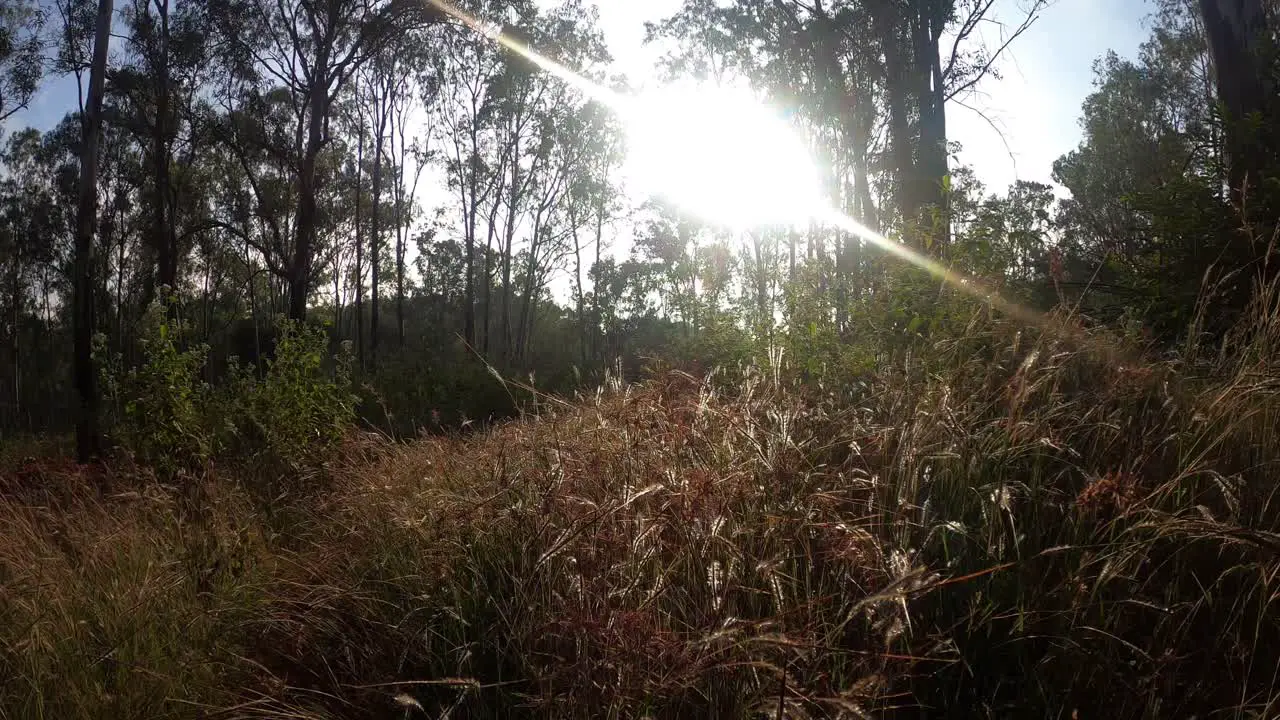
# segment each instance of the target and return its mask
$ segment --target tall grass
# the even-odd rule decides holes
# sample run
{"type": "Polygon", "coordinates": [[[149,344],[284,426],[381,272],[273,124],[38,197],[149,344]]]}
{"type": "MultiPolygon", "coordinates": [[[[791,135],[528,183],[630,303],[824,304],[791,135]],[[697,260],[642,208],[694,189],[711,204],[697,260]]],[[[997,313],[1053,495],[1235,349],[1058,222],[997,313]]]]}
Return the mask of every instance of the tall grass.
{"type": "Polygon", "coordinates": [[[1280,459],[1280,375],[1271,360],[1280,325],[1273,296],[1263,295],[1248,327],[1224,354],[1193,348],[1166,358],[1095,329],[1084,346],[977,314],[965,335],[936,342],[837,397],[789,382],[780,361],[724,379],[668,371],[641,385],[610,384],[593,396],[542,403],[541,413],[468,436],[434,437],[404,447],[353,435],[326,468],[323,489],[263,502],[250,469],[172,489],[123,464],[90,471],[40,460],[0,476],[0,714],[11,718],[184,717],[823,717],[1274,718],[1280,714],[1280,532],[1275,461],[1280,459]]]}

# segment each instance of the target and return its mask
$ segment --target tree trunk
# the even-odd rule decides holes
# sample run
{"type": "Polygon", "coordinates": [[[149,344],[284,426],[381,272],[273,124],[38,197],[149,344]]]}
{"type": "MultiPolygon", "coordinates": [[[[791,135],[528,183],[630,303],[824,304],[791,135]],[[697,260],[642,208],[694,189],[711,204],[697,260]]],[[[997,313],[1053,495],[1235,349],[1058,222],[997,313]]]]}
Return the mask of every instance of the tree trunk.
{"type": "MultiPolygon", "coordinates": [[[[540,289],[537,256],[537,245],[533,245],[530,249],[528,260],[526,265],[524,297],[522,304],[517,332],[518,336],[514,355],[515,359],[526,360],[530,357],[530,349],[533,333],[538,293],[540,289]]],[[[533,233],[538,236],[541,220],[535,221],[533,233]]]]}
{"type": "MultiPolygon", "coordinates": [[[[395,170],[394,204],[396,297],[396,314],[398,347],[403,350],[405,343],[405,263],[408,230],[405,204],[404,169],[408,154],[406,143],[404,112],[399,112],[393,116],[392,149],[393,161],[396,165],[395,170]],[[398,146],[395,140],[399,137],[398,146]]],[[[420,163],[417,170],[420,174],[420,163]]],[[[415,178],[415,190],[417,183],[415,178]]]]}
{"type": "Polygon", "coordinates": [[[510,354],[513,359],[519,359],[527,357],[527,347],[532,328],[530,321],[531,313],[531,308],[534,302],[534,289],[537,265],[537,252],[539,248],[538,238],[541,231],[541,217],[535,218],[532,230],[532,235],[525,272],[524,287],[524,296],[522,301],[513,350],[510,354]]]}
{"type": "Polygon", "coordinates": [[[11,336],[10,340],[11,382],[11,394],[12,416],[16,422],[21,409],[21,344],[20,339],[21,313],[23,290],[21,282],[21,253],[17,252],[12,260],[11,289],[11,336]]]}
{"type": "Polygon", "coordinates": [[[1225,110],[1226,150],[1230,196],[1236,205],[1247,198],[1247,187],[1259,187],[1264,176],[1274,169],[1276,146],[1276,99],[1270,72],[1275,59],[1275,43],[1267,25],[1267,17],[1262,0],[1199,0],[1208,45],[1211,54],[1219,101],[1225,110]],[[1256,115],[1259,121],[1256,125],[1251,118],[1256,115]]]}
{"type": "Polygon", "coordinates": [[[509,356],[512,344],[510,305],[511,301],[512,267],[514,259],[514,237],[520,196],[519,181],[519,141],[517,137],[512,153],[513,163],[511,186],[506,223],[504,230],[504,245],[502,251],[502,265],[503,283],[501,301],[501,326],[502,335],[501,356],[505,359],[509,356]]]}
{"type": "MultiPolygon", "coordinates": [[[[604,346],[604,331],[601,301],[601,287],[593,280],[593,340],[592,355],[598,362],[603,354],[604,346]]],[[[604,199],[599,199],[596,206],[595,251],[593,270],[599,273],[601,268],[605,206],[604,199]]]]}
{"type": "Polygon", "coordinates": [[[99,452],[98,397],[97,379],[92,354],[92,338],[94,330],[94,284],[92,254],[97,205],[98,150],[101,124],[101,109],[113,9],[113,0],[99,0],[88,96],[82,120],[82,137],[74,262],[74,302],[73,323],[74,345],[74,382],[78,392],[80,404],[76,428],[78,461],[85,464],[95,458],[99,452]]]}
{"type": "Polygon", "coordinates": [[[580,353],[583,372],[587,371],[588,357],[588,332],[585,314],[585,296],[581,246],[580,242],[577,218],[570,209],[570,223],[574,253],[575,301],[579,330],[580,353]]]}
{"type": "Polygon", "coordinates": [[[794,227],[789,231],[788,238],[788,282],[794,282],[795,278],[797,263],[797,248],[799,240],[799,230],[794,227]]]}
{"type": "Polygon", "coordinates": [[[904,41],[900,29],[902,21],[898,10],[886,6],[875,13],[874,19],[875,31],[883,44],[885,63],[885,89],[887,98],[890,153],[895,174],[894,183],[894,198],[903,219],[914,219],[917,215],[918,206],[915,200],[914,184],[915,168],[909,134],[908,100],[911,95],[907,70],[908,62],[904,52],[904,41]]]}
{"type": "Polygon", "coordinates": [[[370,321],[370,356],[372,364],[376,370],[378,354],[380,329],[380,299],[381,219],[382,215],[381,204],[383,148],[387,116],[385,110],[387,99],[385,95],[376,101],[375,110],[378,114],[374,143],[372,178],[372,194],[370,252],[371,274],[370,321]]]}
{"type": "Polygon", "coordinates": [[[405,246],[404,229],[398,225],[396,243],[396,305],[398,345],[402,350],[405,343],[405,246]]]}
{"type": "Polygon", "coordinates": [[[254,363],[259,362],[261,355],[261,341],[259,329],[257,297],[256,288],[256,270],[250,256],[250,248],[247,241],[244,246],[245,258],[245,263],[248,273],[248,292],[254,344],[254,363]]]}
{"type": "Polygon", "coordinates": [[[169,0],[163,0],[157,4],[160,28],[158,65],[155,69],[156,75],[156,116],[154,120],[152,137],[153,189],[152,225],[153,243],[157,259],[157,283],[176,291],[177,275],[177,258],[176,235],[169,206],[170,192],[170,150],[169,145],[170,123],[169,38],[169,0]]]}
{"type": "Polygon", "coordinates": [[[333,273],[334,277],[334,318],[333,323],[334,331],[340,338],[342,330],[342,309],[341,282],[341,263],[337,253],[335,252],[333,273]]]}
{"type": "Polygon", "coordinates": [[[471,151],[469,157],[468,183],[470,187],[469,205],[467,212],[465,238],[465,267],[464,334],[467,344],[474,348],[476,339],[475,328],[475,317],[476,307],[474,255],[476,242],[476,225],[478,209],[478,175],[480,163],[479,155],[477,121],[473,117],[470,127],[471,151]]]}
{"type": "Polygon", "coordinates": [[[920,132],[918,165],[916,169],[916,202],[919,208],[921,229],[940,249],[949,243],[950,229],[944,185],[948,171],[945,108],[945,95],[939,51],[939,43],[945,19],[936,14],[940,8],[932,3],[918,9],[913,25],[914,73],[916,82],[920,132]]]}
{"type": "Polygon", "coordinates": [[[298,174],[298,204],[294,255],[290,266],[288,315],[292,320],[305,321],[313,253],[318,225],[317,188],[317,162],[325,141],[325,122],[329,107],[329,79],[325,76],[328,66],[327,50],[321,47],[315,64],[309,99],[306,146],[298,174]]]}
{"type": "Polygon", "coordinates": [[[361,186],[365,141],[365,129],[362,118],[360,122],[357,157],[354,218],[356,259],[355,264],[355,298],[354,302],[355,324],[355,335],[358,367],[363,371],[365,364],[364,323],[363,316],[363,244],[360,237],[361,227],[361,209],[362,191],[361,186]]]}
{"type": "Polygon", "coordinates": [[[505,161],[498,166],[495,176],[499,182],[495,182],[491,189],[493,200],[490,205],[486,221],[486,242],[482,259],[484,291],[482,304],[484,312],[480,351],[483,356],[488,357],[492,340],[491,324],[493,313],[493,282],[495,271],[492,265],[494,258],[494,244],[498,237],[497,219],[501,204],[498,200],[504,190],[500,181],[505,179],[506,168],[505,161]]]}
{"type": "MultiPolygon", "coordinates": [[[[487,357],[489,352],[491,339],[492,297],[493,271],[491,266],[493,254],[493,245],[495,236],[494,213],[490,213],[484,254],[482,258],[483,296],[483,303],[484,313],[482,327],[482,336],[480,346],[481,354],[487,357]]],[[[497,208],[496,201],[492,207],[497,208]]]]}
{"type": "MultiPolygon", "coordinates": [[[[124,310],[123,293],[125,274],[124,268],[127,239],[127,233],[119,232],[117,271],[116,320],[117,350],[123,353],[124,343],[124,310]]],[[[122,228],[124,211],[121,203],[116,203],[117,222],[122,228]]]]}

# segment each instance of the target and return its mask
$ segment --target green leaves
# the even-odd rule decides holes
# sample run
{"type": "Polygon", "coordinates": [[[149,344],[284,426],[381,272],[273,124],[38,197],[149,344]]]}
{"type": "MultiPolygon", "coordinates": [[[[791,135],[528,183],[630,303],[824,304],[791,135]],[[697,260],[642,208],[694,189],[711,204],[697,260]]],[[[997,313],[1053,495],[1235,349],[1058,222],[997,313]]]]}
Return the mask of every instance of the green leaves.
{"type": "Polygon", "coordinates": [[[262,377],[233,361],[226,381],[216,389],[204,381],[208,348],[202,344],[183,348],[186,331],[181,321],[166,319],[159,303],[148,312],[143,364],[104,383],[119,410],[114,429],[123,446],[165,478],[200,472],[215,456],[276,463],[293,468],[319,459],[355,421],[355,398],[352,388],[350,343],[343,343],[329,365],[328,335],[321,329],[286,320],[279,323],[276,350],[262,377]]]}
{"type": "Polygon", "coordinates": [[[103,385],[119,409],[114,429],[121,443],[141,461],[152,467],[161,477],[174,477],[184,472],[195,472],[201,469],[221,446],[220,437],[205,422],[208,408],[213,398],[213,390],[201,379],[208,351],[207,345],[193,345],[184,349],[186,328],[180,319],[169,319],[162,303],[153,303],[144,318],[143,363],[127,372],[117,371],[119,378],[107,378],[103,385]]]}

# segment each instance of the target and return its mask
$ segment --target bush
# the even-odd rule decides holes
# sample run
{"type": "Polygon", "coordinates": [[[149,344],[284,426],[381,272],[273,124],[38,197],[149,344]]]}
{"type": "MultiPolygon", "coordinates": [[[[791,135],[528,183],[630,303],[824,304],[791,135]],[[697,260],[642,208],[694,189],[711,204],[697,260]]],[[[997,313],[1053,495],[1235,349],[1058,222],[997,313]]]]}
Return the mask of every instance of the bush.
{"type": "Polygon", "coordinates": [[[104,391],[114,412],[113,429],[117,440],[139,460],[167,477],[182,471],[200,469],[219,450],[222,438],[217,428],[211,425],[208,410],[215,401],[212,388],[200,377],[209,351],[205,344],[183,348],[186,326],[181,320],[169,317],[164,304],[154,303],[144,315],[141,344],[143,363],[125,373],[109,365],[104,370],[104,391]]]}
{"type": "Polygon", "coordinates": [[[277,325],[277,338],[273,355],[266,363],[266,370],[262,377],[233,361],[223,407],[227,429],[235,435],[238,454],[264,458],[293,467],[315,460],[319,454],[332,447],[354,423],[356,399],[351,378],[352,356],[350,343],[342,343],[332,359],[332,368],[326,368],[328,338],[323,329],[288,320],[280,320],[277,325]]]}
{"type": "Polygon", "coordinates": [[[200,471],[214,458],[296,467],[316,460],[354,424],[355,398],[352,389],[350,347],[344,344],[336,355],[328,357],[328,338],[322,329],[283,319],[277,322],[278,337],[273,356],[266,361],[262,372],[233,360],[225,382],[215,386],[206,382],[208,346],[184,344],[186,326],[157,303],[148,311],[144,328],[142,364],[125,372],[109,365],[104,372],[104,386],[113,411],[113,429],[116,440],[137,459],[164,477],[200,471]]]}

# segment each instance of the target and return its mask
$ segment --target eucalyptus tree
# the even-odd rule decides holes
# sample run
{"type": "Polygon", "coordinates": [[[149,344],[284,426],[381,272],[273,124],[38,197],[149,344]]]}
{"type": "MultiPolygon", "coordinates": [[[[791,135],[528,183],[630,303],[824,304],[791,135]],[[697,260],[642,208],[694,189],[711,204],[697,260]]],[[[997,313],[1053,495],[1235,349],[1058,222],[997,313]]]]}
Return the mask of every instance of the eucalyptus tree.
{"type": "Polygon", "coordinates": [[[413,199],[429,158],[429,135],[425,132],[411,133],[410,127],[421,124],[424,104],[432,102],[440,81],[428,59],[434,47],[432,36],[421,32],[405,34],[386,47],[359,74],[354,100],[361,135],[367,126],[371,132],[371,185],[368,256],[371,269],[370,321],[372,328],[370,350],[376,362],[381,332],[383,262],[386,257],[385,236],[390,229],[395,239],[392,249],[396,310],[397,337],[403,346],[405,275],[408,232],[414,213],[413,199]],[[408,177],[407,167],[413,163],[412,179],[408,177]],[[384,201],[384,193],[391,195],[389,201],[384,201]]]}
{"type": "Polygon", "coordinates": [[[1266,186],[1265,178],[1274,176],[1280,163],[1280,102],[1277,98],[1277,73],[1280,68],[1280,24],[1274,6],[1269,9],[1263,0],[1199,0],[1205,35],[1212,59],[1218,99],[1226,119],[1226,148],[1231,196],[1237,206],[1246,200],[1249,184],[1260,190],[1266,186]]]}
{"type": "Polygon", "coordinates": [[[235,162],[224,164],[221,181],[230,201],[214,207],[215,224],[233,233],[250,249],[269,275],[268,304],[272,313],[286,310],[286,293],[294,276],[292,243],[296,233],[296,157],[293,153],[295,120],[292,103],[286,90],[279,89],[263,94],[248,92],[226,100],[215,125],[221,145],[235,162]]]}
{"type": "Polygon", "coordinates": [[[99,0],[94,28],[92,61],[90,65],[89,88],[82,115],[79,188],[76,221],[74,265],[74,377],[80,402],[76,432],[77,440],[77,458],[82,463],[90,461],[99,452],[99,396],[96,373],[92,353],[92,338],[95,331],[93,253],[93,242],[98,204],[98,146],[101,133],[101,113],[113,11],[113,0],[99,0]]]}
{"type": "Polygon", "coordinates": [[[367,89],[361,82],[352,83],[338,102],[340,108],[337,115],[342,134],[348,147],[349,167],[345,174],[350,183],[347,191],[352,200],[352,220],[346,255],[334,256],[349,263],[345,270],[334,267],[335,296],[335,321],[341,330],[342,308],[336,297],[342,293],[341,286],[345,279],[352,295],[352,319],[350,331],[354,341],[358,365],[363,369],[365,364],[365,334],[364,311],[366,267],[362,232],[366,202],[364,181],[369,129],[370,124],[366,112],[369,106],[367,89]],[[354,157],[349,149],[354,138],[355,146],[354,157]]]}
{"type": "Polygon", "coordinates": [[[373,364],[377,365],[379,343],[381,334],[380,305],[380,283],[383,249],[383,227],[386,211],[382,201],[384,171],[387,163],[385,147],[387,143],[393,107],[396,102],[396,96],[402,89],[402,78],[405,73],[394,49],[389,48],[371,60],[360,79],[364,90],[363,96],[369,105],[368,111],[372,133],[371,190],[368,255],[370,267],[370,352],[373,364]]]}
{"type": "MultiPolygon", "coordinates": [[[[498,348],[503,359],[508,360],[517,342],[512,333],[513,267],[516,262],[516,235],[524,225],[532,247],[539,242],[541,214],[547,210],[538,195],[555,192],[550,165],[555,139],[548,134],[552,126],[546,116],[563,97],[564,82],[545,73],[526,59],[516,54],[506,54],[490,87],[490,110],[496,143],[491,147],[496,156],[491,161],[502,175],[490,222],[499,242],[498,250],[501,267],[498,348]]],[[[518,9],[517,23],[507,28],[506,33],[551,55],[555,54],[549,46],[550,35],[541,24],[543,19],[537,8],[530,5],[518,9]]],[[[489,310],[486,321],[493,313],[489,310]]]]}
{"type": "MultiPolygon", "coordinates": [[[[486,213],[492,220],[498,206],[495,201],[506,173],[492,166],[489,161],[494,143],[493,98],[491,87],[503,66],[503,50],[467,27],[448,26],[437,35],[432,70],[442,81],[438,91],[433,93],[428,104],[433,130],[441,147],[446,185],[458,202],[459,231],[462,236],[464,273],[463,314],[464,340],[474,346],[477,340],[477,274],[476,261],[480,232],[487,232],[486,248],[492,246],[495,224],[484,220],[486,213]]],[[[507,7],[505,0],[489,0],[466,5],[473,13],[486,16],[504,15],[507,7]]],[[[489,284],[488,250],[484,254],[484,287],[487,300],[489,284]]]]}
{"type": "Polygon", "coordinates": [[[572,278],[576,316],[578,321],[581,362],[585,368],[597,357],[599,346],[598,336],[601,321],[599,301],[600,294],[593,287],[591,314],[588,316],[587,283],[591,269],[601,262],[606,230],[619,216],[624,198],[618,174],[624,153],[624,138],[618,119],[611,110],[597,103],[584,103],[565,116],[559,123],[560,131],[573,142],[559,144],[557,162],[571,169],[563,201],[564,224],[568,227],[570,248],[573,258],[572,278]]]}
{"type": "Polygon", "coordinates": [[[45,68],[45,49],[42,34],[46,23],[47,9],[35,0],[3,0],[0,4],[0,122],[28,107],[44,76],[45,68]]]}
{"type": "MultiPolygon", "coordinates": [[[[504,263],[504,300],[515,288],[508,289],[513,250],[510,240],[518,222],[526,236],[520,310],[517,317],[515,337],[504,338],[504,352],[527,358],[538,302],[550,280],[574,250],[575,220],[568,209],[574,202],[572,191],[575,180],[592,174],[593,168],[609,158],[593,158],[593,153],[608,153],[613,142],[609,137],[592,138],[576,131],[590,129],[600,134],[614,127],[596,120],[594,127],[580,123],[582,116],[600,112],[580,91],[546,73],[523,74],[529,67],[514,67],[511,80],[529,85],[526,95],[517,95],[512,105],[499,104],[499,112],[529,113],[525,150],[521,151],[521,131],[515,130],[508,136],[512,179],[507,203],[506,252],[509,256],[504,263]]],[[[597,13],[577,0],[571,0],[537,15],[525,32],[539,49],[598,81],[611,59],[597,25],[597,13]]],[[[607,183],[610,179],[597,173],[598,182],[607,183]]]]}
{"type": "Polygon", "coordinates": [[[281,0],[213,0],[208,9],[215,19],[224,62],[248,100],[278,89],[289,101],[292,144],[287,146],[288,164],[296,189],[295,223],[287,267],[289,286],[288,315],[297,319],[305,318],[322,209],[317,200],[322,190],[321,155],[332,142],[332,116],[335,101],[357,72],[404,32],[440,21],[443,16],[429,4],[413,0],[281,0]]]}
{"type": "MultiPolygon", "coordinates": [[[[1019,20],[993,49],[979,41],[977,30],[993,16],[996,0],[739,0],[724,4],[710,0],[688,0],[675,15],[649,28],[649,37],[674,39],[679,49],[667,58],[669,72],[716,80],[735,75],[751,78],[777,102],[792,107],[813,136],[828,172],[828,190],[834,203],[868,225],[917,225],[929,219],[928,208],[945,208],[947,161],[946,106],[966,100],[983,79],[993,74],[998,57],[1035,19],[1048,0],[1034,0],[1019,11],[1019,20]],[[872,161],[881,155],[888,159],[892,205],[873,199],[872,161]],[[882,125],[887,148],[875,148],[882,125]]],[[[930,233],[944,240],[949,231],[944,212],[930,233]]]]}
{"type": "Polygon", "coordinates": [[[47,323],[52,320],[49,304],[49,273],[58,271],[59,257],[55,247],[56,200],[41,155],[41,134],[31,128],[9,135],[1,156],[6,173],[0,180],[0,281],[3,285],[0,303],[0,338],[7,352],[1,356],[3,371],[0,375],[0,402],[5,406],[0,418],[6,424],[16,423],[32,402],[39,402],[40,393],[28,391],[28,385],[35,387],[44,380],[30,359],[50,357],[49,349],[36,347],[43,333],[33,332],[33,321],[47,323]],[[40,306],[41,289],[46,302],[40,306]],[[28,371],[33,376],[28,384],[28,371]]]}
{"type": "Polygon", "coordinates": [[[645,203],[641,209],[645,218],[637,228],[632,256],[646,267],[667,318],[680,324],[687,338],[699,332],[699,289],[697,260],[700,248],[711,231],[705,223],[667,202],[652,200],[645,203]]]}
{"type": "Polygon", "coordinates": [[[195,106],[203,84],[207,58],[208,21],[205,4],[188,0],[131,0],[121,9],[128,28],[125,46],[127,62],[112,72],[112,93],[119,97],[112,120],[127,127],[135,136],[149,170],[147,206],[151,216],[147,237],[155,268],[154,281],[146,283],[146,296],[151,296],[155,285],[177,287],[183,252],[177,218],[182,209],[202,206],[199,199],[186,197],[185,173],[196,159],[199,142],[195,106]],[[180,142],[185,145],[181,158],[175,153],[180,142]]]}
{"type": "Polygon", "coordinates": [[[100,161],[97,222],[97,249],[94,254],[99,330],[107,333],[111,341],[107,346],[123,356],[131,349],[126,347],[135,321],[152,298],[155,278],[150,232],[139,232],[150,227],[151,219],[145,202],[139,202],[150,175],[131,128],[119,122],[112,94],[109,90],[104,100],[102,134],[99,153],[100,161]]]}
{"type": "Polygon", "coordinates": [[[1184,0],[1166,0],[1155,15],[1150,39],[1143,43],[1135,60],[1125,60],[1111,52],[1095,63],[1095,90],[1083,102],[1081,144],[1054,164],[1054,179],[1071,193],[1061,202],[1057,220],[1061,233],[1060,243],[1074,267],[1066,286],[1074,294],[1077,284],[1089,287],[1096,312],[1117,312],[1120,307],[1160,309],[1165,329],[1183,325],[1209,269],[1233,275],[1251,256],[1238,250],[1238,222],[1231,220],[1227,200],[1221,122],[1214,110],[1214,97],[1205,59],[1207,50],[1197,12],[1190,12],[1184,0]]]}
{"type": "Polygon", "coordinates": [[[443,79],[436,75],[429,56],[433,49],[428,37],[418,35],[401,44],[400,60],[405,70],[399,76],[399,84],[393,93],[389,130],[389,159],[394,171],[392,187],[392,222],[395,233],[394,253],[396,296],[396,319],[398,344],[402,349],[405,343],[405,303],[409,282],[406,259],[412,231],[422,211],[417,200],[423,174],[433,162],[437,154],[433,147],[431,134],[425,123],[427,109],[440,89],[443,79]]]}

